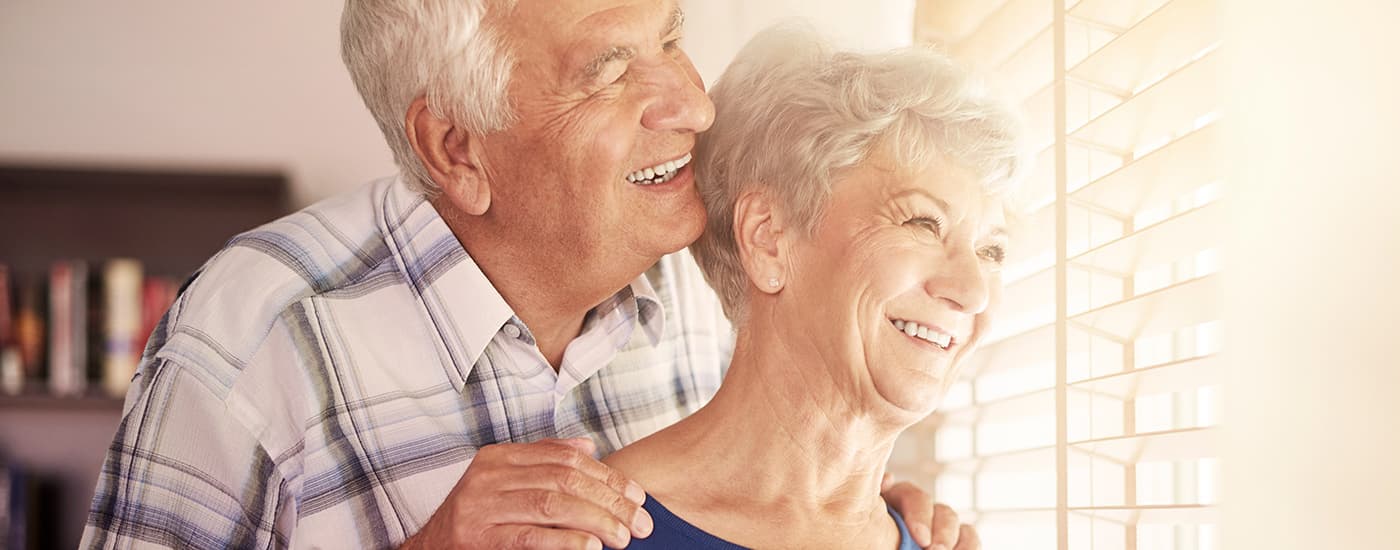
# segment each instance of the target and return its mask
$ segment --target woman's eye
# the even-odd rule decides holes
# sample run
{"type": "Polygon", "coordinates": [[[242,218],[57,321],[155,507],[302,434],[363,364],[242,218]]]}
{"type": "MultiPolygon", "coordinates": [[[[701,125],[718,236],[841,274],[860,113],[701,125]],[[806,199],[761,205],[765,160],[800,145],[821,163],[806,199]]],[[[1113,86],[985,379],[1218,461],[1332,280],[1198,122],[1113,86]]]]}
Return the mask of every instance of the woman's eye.
{"type": "Polygon", "coordinates": [[[1006,252],[1004,247],[1000,245],[991,245],[993,246],[984,247],[981,252],[982,257],[999,265],[1004,264],[1006,257],[1006,252]]]}
{"type": "Polygon", "coordinates": [[[943,223],[941,219],[934,217],[917,216],[906,222],[906,225],[911,225],[929,230],[936,237],[941,236],[943,227],[943,223]]]}

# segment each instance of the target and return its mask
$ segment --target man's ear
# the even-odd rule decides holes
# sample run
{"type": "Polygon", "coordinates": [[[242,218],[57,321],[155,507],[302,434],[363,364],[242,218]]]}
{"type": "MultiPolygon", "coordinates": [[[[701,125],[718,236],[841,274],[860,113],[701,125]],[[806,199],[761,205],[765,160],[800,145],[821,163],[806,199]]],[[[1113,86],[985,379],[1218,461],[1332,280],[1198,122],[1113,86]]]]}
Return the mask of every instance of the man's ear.
{"type": "Polygon", "coordinates": [[[762,292],[777,293],[786,285],[790,258],[784,245],[784,227],[782,218],[775,209],[772,201],[762,192],[747,192],[736,201],[734,215],[734,232],[741,262],[751,283],[762,292]]]}
{"type": "Polygon", "coordinates": [[[490,186],[478,158],[480,143],[479,137],[434,114],[428,107],[425,97],[419,97],[410,104],[406,115],[405,130],[411,145],[428,174],[442,190],[443,196],[461,211],[473,215],[485,214],[490,205],[490,186]]]}

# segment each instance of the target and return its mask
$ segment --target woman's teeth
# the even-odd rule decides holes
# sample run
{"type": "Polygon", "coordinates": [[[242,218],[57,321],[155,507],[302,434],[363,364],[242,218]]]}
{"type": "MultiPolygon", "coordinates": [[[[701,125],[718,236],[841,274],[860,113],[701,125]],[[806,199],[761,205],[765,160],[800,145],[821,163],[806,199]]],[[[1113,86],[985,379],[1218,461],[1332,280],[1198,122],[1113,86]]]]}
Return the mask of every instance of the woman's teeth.
{"type": "Polygon", "coordinates": [[[666,182],[674,178],[680,169],[689,163],[692,158],[691,154],[687,153],[683,157],[648,168],[631,173],[626,178],[629,182],[641,185],[652,185],[666,182]]]}
{"type": "Polygon", "coordinates": [[[928,327],[921,326],[914,322],[902,320],[894,320],[892,322],[896,329],[903,331],[906,335],[924,340],[935,344],[944,349],[947,349],[951,340],[951,336],[933,331],[930,331],[928,327]]]}

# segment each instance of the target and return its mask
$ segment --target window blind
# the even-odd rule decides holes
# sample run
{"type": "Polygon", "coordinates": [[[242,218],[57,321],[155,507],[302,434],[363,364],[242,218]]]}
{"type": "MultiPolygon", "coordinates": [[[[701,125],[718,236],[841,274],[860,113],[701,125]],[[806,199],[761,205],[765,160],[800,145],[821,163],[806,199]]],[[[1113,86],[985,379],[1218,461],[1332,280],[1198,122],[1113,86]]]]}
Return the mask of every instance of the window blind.
{"type": "Polygon", "coordinates": [[[1215,548],[1219,352],[1223,335],[1218,307],[1219,234],[1225,219],[1217,202],[1223,171],[1218,157],[1218,0],[918,0],[915,39],[934,43],[989,77],[998,91],[1021,103],[1038,161],[1019,198],[1026,216],[1014,238],[1005,272],[1006,291],[997,326],[951,390],[941,410],[904,436],[897,448],[891,469],[905,478],[919,481],[977,526],[987,548],[1125,550],[1203,550],[1215,548]]]}

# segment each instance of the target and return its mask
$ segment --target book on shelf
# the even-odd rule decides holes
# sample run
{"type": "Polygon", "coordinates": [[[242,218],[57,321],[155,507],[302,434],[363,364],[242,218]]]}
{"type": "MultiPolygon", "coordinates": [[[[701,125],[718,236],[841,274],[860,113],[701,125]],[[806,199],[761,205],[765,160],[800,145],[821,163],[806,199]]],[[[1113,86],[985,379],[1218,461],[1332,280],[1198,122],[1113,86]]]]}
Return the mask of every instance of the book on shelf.
{"type": "Polygon", "coordinates": [[[14,311],[11,298],[14,290],[8,266],[0,263],[0,389],[7,393],[17,393],[22,388],[24,377],[24,372],[15,338],[14,321],[14,311]]]}
{"type": "Polygon", "coordinates": [[[30,521],[29,514],[32,493],[29,481],[23,470],[9,463],[0,463],[0,548],[21,549],[28,548],[30,540],[29,531],[30,521]]]}
{"type": "Polygon", "coordinates": [[[115,259],[106,263],[103,275],[104,328],[103,333],[105,342],[102,369],[102,386],[109,396],[123,396],[134,375],[141,356],[141,347],[147,334],[140,333],[143,321],[142,314],[143,301],[142,290],[143,269],[139,261],[128,259],[115,259]]]}
{"type": "Polygon", "coordinates": [[[0,392],[16,395],[37,387],[53,396],[76,397],[99,391],[114,398],[124,396],[136,371],[149,336],[175,299],[178,286],[169,278],[147,275],[140,260],[113,259],[94,266],[79,260],[53,261],[48,272],[27,279],[0,265],[0,339],[0,392]]]}
{"type": "Polygon", "coordinates": [[[49,319],[48,388],[51,393],[58,396],[80,396],[87,388],[88,269],[84,262],[73,260],[62,260],[52,263],[49,280],[49,319]]]}

